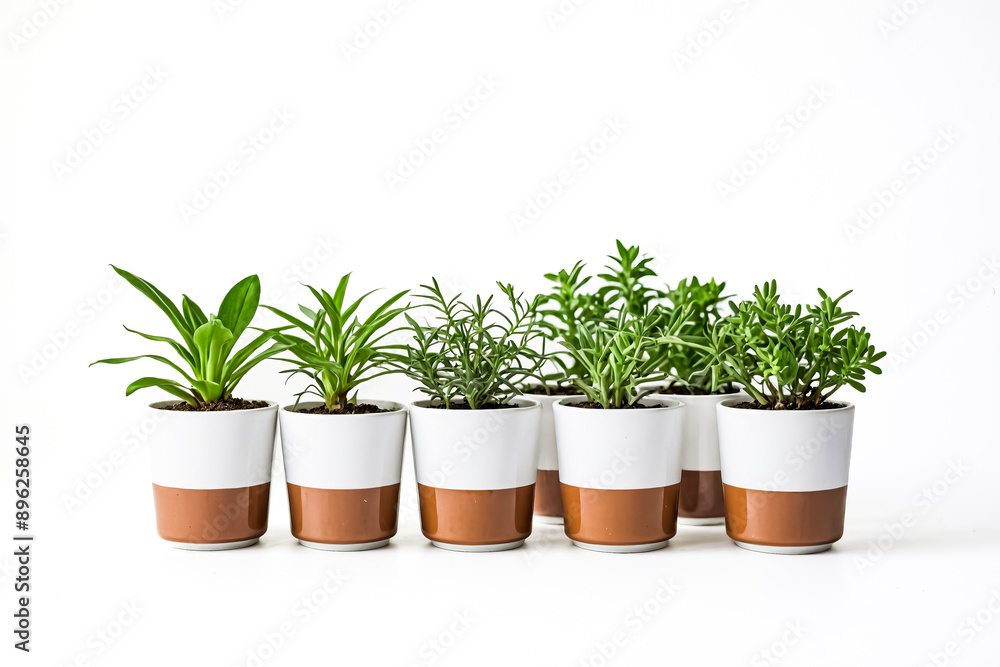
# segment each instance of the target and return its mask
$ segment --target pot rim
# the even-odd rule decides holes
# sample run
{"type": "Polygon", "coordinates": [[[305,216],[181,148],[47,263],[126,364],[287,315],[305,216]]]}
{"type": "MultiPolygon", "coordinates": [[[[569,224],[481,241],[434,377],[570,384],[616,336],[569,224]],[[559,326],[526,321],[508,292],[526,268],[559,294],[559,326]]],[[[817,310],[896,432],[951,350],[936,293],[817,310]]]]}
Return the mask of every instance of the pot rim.
{"type": "Polygon", "coordinates": [[[469,410],[459,410],[453,411],[445,409],[435,408],[429,407],[432,399],[423,399],[411,402],[408,408],[423,411],[432,410],[436,412],[461,414],[476,413],[480,414],[485,413],[510,413],[521,412],[536,409],[540,409],[541,403],[535,400],[520,395],[512,398],[511,402],[516,404],[516,407],[496,408],[469,410]]]}
{"type": "MultiPolygon", "coordinates": [[[[369,413],[338,415],[315,414],[303,413],[293,409],[295,404],[286,405],[281,408],[281,412],[304,418],[323,417],[337,416],[338,417],[383,417],[396,414],[400,412],[406,413],[407,407],[403,404],[396,401],[367,398],[359,398],[357,403],[365,403],[374,404],[381,408],[391,408],[388,412],[369,413]]],[[[315,400],[317,401],[303,401],[298,404],[299,408],[306,407],[316,407],[323,404],[323,401],[315,400]]]]}
{"type": "MultiPolygon", "coordinates": [[[[657,412],[682,408],[684,405],[681,401],[668,395],[648,395],[639,400],[641,404],[644,401],[650,400],[657,403],[663,401],[662,404],[650,408],[657,412]]],[[[553,406],[561,409],[566,408],[573,402],[583,402],[587,400],[585,396],[581,397],[573,396],[575,397],[566,397],[556,402],[553,406]]],[[[609,409],[607,410],[595,410],[590,412],[601,413],[618,413],[625,412],[625,409],[609,409]]],[[[645,411],[641,411],[637,414],[640,414],[645,411]]]]}
{"type": "Polygon", "coordinates": [[[267,405],[263,407],[241,410],[209,411],[184,411],[162,410],[163,406],[184,402],[177,398],[176,400],[163,400],[147,404],[149,408],[159,410],[166,413],[181,415],[220,415],[261,412],[271,410],[276,410],[279,402],[266,400],[267,405]]]}
{"type": "MultiPolygon", "coordinates": [[[[741,412],[761,414],[831,414],[847,412],[854,410],[855,405],[849,401],[835,400],[831,400],[830,402],[840,403],[843,407],[818,410],[756,410],[740,409],[733,407],[736,400],[740,397],[734,397],[724,400],[718,404],[720,409],[733,410],[738,410],[741,412]]],[[[743,399],[738,402],[746,402],[743,399]]]]}

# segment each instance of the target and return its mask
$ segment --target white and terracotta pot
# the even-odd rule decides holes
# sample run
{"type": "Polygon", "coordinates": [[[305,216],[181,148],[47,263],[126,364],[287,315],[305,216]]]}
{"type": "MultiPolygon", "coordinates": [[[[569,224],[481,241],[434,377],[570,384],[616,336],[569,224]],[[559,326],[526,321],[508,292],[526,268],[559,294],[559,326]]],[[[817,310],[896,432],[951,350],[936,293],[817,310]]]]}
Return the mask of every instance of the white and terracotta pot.
{"type": "Polygon", "coordinates": [[[155,411],[159,425],[150,445],[151,466],[158,534],[173,547],[194,550],[223,550],[249,546],[257,542],[267,529],[270,485],[275,436],[277,404],[269,401],[267,407],[245,410],[206,412],[190,412],[159,409],[177,401],[165,401],[149,404],[155,411]]]}
{"type": "Polygon", "coordinates": [[[677,522],[688,525],[716,525],[724,523],[725,516],[717,420],[717,405],[725,400],[733,398],[749,400],[748,396],[738,393],[701,395],[667,394],[686,405],[684,421],[681,468],[681,486],[677,522]]]}
{"type": "Polygon", "coordinates": [[[685,406],[675,398],[657,395],[644,397],[640,402],[651,407],[638,409],[594,409],[573,407],[573,403],[586,401],[584,397],[564,398],[554,405],[554,414],[566,535],[579,547],[599,551],[623,553],[650,551],[664,547],[676,532],[677,512],[681,481],[681,444],[685,406]]]}
{"type": "MultiPolygon", "coordinates": [[[[289,501],[292,534],[304,545],[312,548],[335,551],[358,551],[386,546],[397,531],[401,473],[407,413],[401,404],[387,401],[361,400],[391,412],[339,415],[311,414],[294,410],[294,406],[286,406],[279,413],[282,450],[289,501]]],[[[320,406],[321,402],[302,402],[298,407],[305,410],[320,406]]]]}
{"type": "Polygon", "coordinates": [[[783,554],[803,554],[824,551],[843,536],[854,414],[854,405],[838,401],[843,407],[834,409],[793,411],[756,410],[731,407],[745,399],[726,399],[717,407],[723,483],[725,496],[727,534],[739,546],[751,550],[783,554]]]}
{"type": "Polygon", "coordinates": [[[566,395],[538,395],[532,394],[532,399],[538,401],[541,406],[539,441],[539,454],[534,504],[534,516],[539,522],[562,525],[563,521],[562,495],[559,481],[558,460],[553,417],[553,405],[566,395]]]}
{"type": "Polygon", "coordinates": [[[415,471],[419,497],[422,533],[437,547],[458,551],[497,551],[520,547],[530,534],[538,457],[538,444],[541,407],[537,401],[521,398],[510,401],[518,407],[495,409],[460,410],[429,407],[431,401],[416,401],[410,407],[410,423],[415,471]]]}

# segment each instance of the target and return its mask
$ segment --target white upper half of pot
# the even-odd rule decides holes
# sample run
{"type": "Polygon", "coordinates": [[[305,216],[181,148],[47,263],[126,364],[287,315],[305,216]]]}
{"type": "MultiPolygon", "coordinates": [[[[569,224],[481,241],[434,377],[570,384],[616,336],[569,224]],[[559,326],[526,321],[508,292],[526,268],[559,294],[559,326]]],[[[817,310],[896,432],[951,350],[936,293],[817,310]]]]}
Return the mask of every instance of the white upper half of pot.
{"type": "Polygon", "coordinates": [[[150,404],[159,425],[149,441],[153,483],[161,486],[186,489],[227,489],[248,487],[270,482],[275,439],[277,404],[269,401],[267,407],[245,410],[198,412],[178,411],[158,409],[177,401],[164,401],[150,404]]]}
{"type": "Polygon", "coordinates": [[[563,395],[541,395],[531,394],[530,398],[541,403],[541,412],[539,438],[540,442],[539,451],[538,470],[558,470],[558,463],[553,416],[553,405],[559,400],[567,397],[563,395]]]}
{"type": "Polygon", "coordinates": [[[511,400],[518,408],[462,410],[427,407],[430,401],[417,401],[410,406],[410,424],[416,480],[419,484],[439,488],[458,490],[490,490],[516,488],[533,484],[536,480],[539,445],[541,405],[536,401],[521,397],[511,400]]]}
{"type": "Polygon", "coordinates": [[[842,408],[818,410],[755,410],[730,407],[744,399],[733,398],[719,403],[717,410],[723,482],[727,485],[756,490],[795,492],[819,491],[843,487],[848,484],[854,415],[854,406],[841,400],[842,408]]]}
{"type": "Polygon", "coordinates": [[[742,401],[749,400],[749,396],[741,393],[732,393],[728,394],[692,395],[668,394],[686,405],[685,409],[681,466],[683,470],[700,471],[717,471],[721,469],[721,461],[718,438],[717,413],[716,406],[723,401],[733,398],[738,398],[742,401]]]}
{"type": "MultiPolygon", "coordinates": [[[[293,410],[293,406],[287,406],[278,411],[286,482],[300,486],[322,489],[363,489],[381,487],[400,483],[407,415],[405,407],[400,403],[369,399],[359,399],[358,403],[372,404],[389,412],[337,415],[305,413],[293,410]]],[[[319,402],[302,402],[297,408],[306,410],[323,405],[319,402]]]]}
{"type": "Polygon", "coordinates": [[[641,399],[641,403],[655,407],[631,409],[595,409],[574,407],[569,404],[586,401],[583,397],[564,398],[554,405],[554,415],[561,482],[578,487],[596,489],[627,490],[663,487],[678,484],[681,479],[681,445],[685,406],[673,397],[657,395],[641,399]]]}

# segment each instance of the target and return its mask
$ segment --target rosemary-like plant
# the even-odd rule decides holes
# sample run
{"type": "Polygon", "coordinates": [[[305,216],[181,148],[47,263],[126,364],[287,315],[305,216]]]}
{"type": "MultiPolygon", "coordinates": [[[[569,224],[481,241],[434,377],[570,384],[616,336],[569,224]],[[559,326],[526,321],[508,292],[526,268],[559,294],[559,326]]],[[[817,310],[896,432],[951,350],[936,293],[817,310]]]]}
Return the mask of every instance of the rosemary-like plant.
{"type": "Polygon", "coordinates": [[[677,335],[684,322],[684,313],[656,307],[644,315],[633,316],[624,311],[620,312],[615,324],[581,323],[573,339],[564,339],[563,344],[571,356],[583,367],[585,372],[573,379],[575,386],[586,396],[588,401],[600,404],[602,408],[608,409],[629,407],[654,390],[650,388],[640,389],[639,385],[663,380],[668,376],[662,371],[663,361],[660,355],[668,342],[678,342],[677,335]]]}
{"type": "Polygon", "coordinates": [[[538,322],[539,297],[530,301],[515,293],[513,286],[497,283],[508,301],[509,311],[495,306],[493,296],[484,299],[478,295],[473,302],[462,301],[460,294],[450,299],[444,296],[436,279],[432,279],[432,285],[421,285],[425,292],[415,295],[436,313],[432,323],[422,325],[407,313],[406,318],[413,333],[413,341],[407,348],[403,372],[420,384],[419,390],[429,396],[435,404],[448,408],[460,406],[476,409],[508,404],[512,398],[522,393],[519,387],[528,378],[540,379],[539,369],[544,357],[533,349],[533,343],[542,334],[538,322]]]}
{"type": "Polygon", "coordinates": [[[271,306],[264,306],[302,332],[305,337],[282,332],[274,337],[296,358],[279,360],[293,364],[294,368],[281,371],[292,376],[304,374],[312,381],[306,389],[296,395],[296,408],[303,395],[312,394],[320,397],[330,412],[342,409],[349,403],[356,403],[356,388],[364,381],[401,370],[393,363],[401,360],[398,350],[406,349],[401,345],[381,344],[382,339],[400,329],[385,330],[409,306],[393,307],[409,290],[400,291],[380,305],[362,323],[357,316],[358,309],[371,292],[367,293],[345,307],[345,300],[350,274],[341,277],[334,294],[307,285],[319,305],[318,311],[299,305],[304,320],[271,306]]]}
{"type": "Polygon", "coordinates": [[[741,384],[759,406],[771,409],[817,409],[845,384],[864,393],[866,372],[882,373],[876,363],[887,354],[876,350],[865,327],[841,326],[859,314],[842,310],[839,304],[851,291],[846,292],[834,300],[819,288],[820,303],[804,308],[780,303],[776,281],[755,287],[754,298],[737,304],[730,302],[732,314],[718,322],[711,333],[711,345],[719,372],[741,384]]]}
{"type": "Polygon", "coordinates": [[[234,388],[250,369],[260,362],[284,349],[281,344],[276,344],[253,356],[256,351],[271,340],[281,329],[264,330],[248,344],[234,353],[235,344],[253,319],[259,305],[260,285],[258,276],[252,275],[237,283],[226,295],[218,309],[218,315],[206,315],[194,301],[183,294],[181,309],[149,282],[117,267],[111,266],[119,275],[157,305],[167,316],[181,337],[181,343],[169,337],[148,334],[124,328],[148,340],[169,344],[190,371],[164,356],[149,354],[119,358],[102,359],[91,364],[120,364],[142,359],[152,359],[168,366],[182,376],[187,386],[175,380],[156,377],[143,377],[127,386],[126,396],[142,388],[158,387],[195,407],[231,398],[234,388]]]}

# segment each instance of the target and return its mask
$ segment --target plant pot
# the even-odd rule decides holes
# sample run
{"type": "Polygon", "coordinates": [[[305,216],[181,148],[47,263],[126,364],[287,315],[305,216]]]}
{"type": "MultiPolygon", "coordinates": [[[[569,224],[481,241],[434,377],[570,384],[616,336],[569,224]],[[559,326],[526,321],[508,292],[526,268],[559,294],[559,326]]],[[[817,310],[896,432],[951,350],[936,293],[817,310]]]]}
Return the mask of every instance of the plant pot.
{"type": "Polygon", "coordinates": [[[531,399],[539,401],[541,408],[539,438],[539,454],[534,504],[534,514],[535,520],[545,523],[563,525],[563,515],[562,494],[559,479],[558,462],[553,415],[553,405],[566,395],[533,395],[531,399]]]}
{"type": "Polygon", "coordinates": [[[745,395],[738,392],[729,394],[697,395],[666,394],[686,405],[683,430],[681,464],[681,484],[677,523],[688,525],[719,525],[725,522],[724,498],[719,448],[717,418],[717,405],[723,401],[731,398],[750,399],[745,395]]]}
{"type": "Polygon", "coordinates": [[[562,399],[554,405],[554,413],[566,534],[576,546],[597,551],[622,553],[650,551],[663,548],[676,533],[677,513],[681,479],[681,444],[685,406],[678,400],[664,396],[648,396],[639,402],[653,407],[638,409],[593,409],[573,407],[573,403],[585,401],[582,397],[562,399]]]}
{"type": "Polygon", "coordinates": [[[781,554],[808,554],[826,550],[843,535],[854,413],[854,405],[840,401],[842,408],[805,411],[748,410],[731,407],[743,399],[724,400],[717,407],[723,481],[725,497],[727,534],[739,546],[750,550],[781,554]]]}
{"type": "MultiPolygon", "coordinates": [[[[332,551],[359,551],[385,546],[396,533],[397,527],[402,461],[407,412],[401,404],[387,401],[361,400],[392,412],[338,415],[312,414],[293,411],[294,406],[286,406],[279,413],[283,459],[288,492],[292,534],[303,546],[332,551]]],[[[320,406],[321,402],[302,402],[299,409],[309,409],[320,406]]]]}
{"type": "Polygon", "coordinates": [[[517,397],[512,402],[518,407],[497,409],[453,410],[428,407],[431,401],[416,401],[410,407],[410,428],[423,534],[437,547],[458,551],[498,551],[520,547],[531,532],[532,514],[538,456],[538,440],[541,408],[539,402],[517,397]]]}
{"type": "Polygon", "coordinates": [[[209,551],[239,548],[253,545],[267,530],[270,484],[275,436],[277,404],[269,401],[267,407],[248,410],[208,412],[186,412],[159,409],[177,401],[163,401],[150,404],[150,408],[157,410],[158,430],[150,445],[151,466],[158,535],[171,546],[183,549],[209,551]]]}

